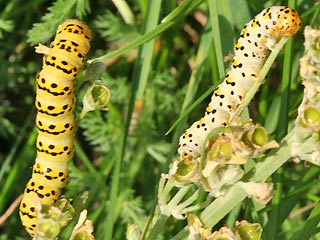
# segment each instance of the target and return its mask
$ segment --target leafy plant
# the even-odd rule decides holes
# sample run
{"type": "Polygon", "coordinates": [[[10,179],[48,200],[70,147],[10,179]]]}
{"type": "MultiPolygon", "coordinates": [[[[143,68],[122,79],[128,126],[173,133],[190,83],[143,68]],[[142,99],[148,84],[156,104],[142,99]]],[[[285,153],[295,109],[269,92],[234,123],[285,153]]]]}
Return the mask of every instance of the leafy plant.
{"type": "MultiPolygon", "coordinates": [[[[285,157],[275,165],[270,165],[275,172],[271,177],[263,170],[261,174],[274,184],[273,201],[263,208],[257,208],[239,187],[215,203],[204,190],[192,184],[183,190],[173,187],[171,194],[186,200],[191,196],[198,205],[191,213],[202,216],[198,220],[191,215],[185,220],[174,219],[172,215],[163,217],[155,206],[167,196],[156,194],[167,184],[160,175],[168,172],[177,156],[178,140],[183,131],[197,119],[202,116],[211,94],[222,79],[230,63],[225,57],[233,52],[232,47],[243,25],[264,8],[274,5],[289,5],[300,13],[305,28],[306,24],[318,29],[319,7],[314,1],[253,1],[249,0],[223,1],[186,0],[182,1],[111,1],[104,3],[97,1],[66,1],[58,0],[54,3],[40,0],[22,4],[15,0],[1,3],[0,18],[1,39],[0,120],[0,139],[2,147],[0,153],[0,215],[9,216],[2,221],[0,239],[29,239],[21,225],[17,210],[5,215],[7,209],[22,192],[30,176],[35,157],[35,143],[37,132],[34,126],[34,87],[36,74],[41,68],[42,57],[34,54],[32,46],[39,43],[49,44],[58,25],[66,18],[80,18],[88,24],[93,32],[93,38],[86,68],[81,73],[77,81],[77,115],[81,114],[83,97],[90,84],[105,85],[110,91],[111,97],[106,107],[107,111],[91,111],[78,121],[75,158],[69,167],[70,181],[64,193],[65,197],[72,199],[75,210],[75,217],[61,233],[58,239],[69,239],[83,208],[87,208],[88,218],[93,222],[95,239],[138,239],[150,239],[150,231],[158,239],[185,239],[189,232],[188,226],[200,226],[196,230],[208,229],[213,232],[226,225],[234,235],[240,232],[234,222],[244,219],[251,223],[258,236],[261,226],[264,239],[319,239],[319,203],[319,166],[309,163],[295,163],[288,159],[289,150],[279,152],[285,157]],[[91,69],[97,61],[105,66],[91,69]],[[207,204],[212,203],[206,212],[200,213],[207,204]],[[88,192],[87,200],[83,203],[83,192],[88,192]],[[215,213],[215,220],[210,219],[210,213],[215,213]]],[[[271,139],[281,141],[294,124],[300,110],[298,108],[304,96],[299,69],[299,59],[303,54],[303,31],[300,31],[279,55],[264,84],[245,112],[250,115],[254,122],[264,126],[271,139]]],[[[265,156],[259,159],[262,169],[274,156],[272,151],[265,152],[265,156]]],[[[253,176],[249,173],[244,181],[253,176]]]]}

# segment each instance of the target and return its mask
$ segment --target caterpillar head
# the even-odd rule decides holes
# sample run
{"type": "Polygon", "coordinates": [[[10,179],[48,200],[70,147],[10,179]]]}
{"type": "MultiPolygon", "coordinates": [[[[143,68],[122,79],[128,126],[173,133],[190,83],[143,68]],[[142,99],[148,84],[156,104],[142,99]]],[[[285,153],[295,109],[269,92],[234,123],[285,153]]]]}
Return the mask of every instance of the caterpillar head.
{"type": "Polygon", "coordinates": [[[299,15],[296,11],[292,9],[287,7],[283,7],[279,12],[277,18],[277,23],[273,31],[283,37],[291,37],[297,33],[300,30],[302,23],[301,19],[299,15]]]}

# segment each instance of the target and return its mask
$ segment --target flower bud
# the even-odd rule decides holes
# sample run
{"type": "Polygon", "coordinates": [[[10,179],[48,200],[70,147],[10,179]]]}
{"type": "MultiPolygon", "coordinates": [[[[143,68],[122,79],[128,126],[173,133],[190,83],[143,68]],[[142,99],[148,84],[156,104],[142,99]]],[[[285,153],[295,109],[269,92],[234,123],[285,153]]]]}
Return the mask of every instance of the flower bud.
{"type": "Polygon", "coordinates": [[[180,186],[193,182],[195,182],[199,180],[199,176],[198,172],[199,162],[196,160],[192,161],[186,161],[188,162],[180,161],[174,161],[172,166],[169,171],[169,175],[175,180],[177,185],[180,186]]]}

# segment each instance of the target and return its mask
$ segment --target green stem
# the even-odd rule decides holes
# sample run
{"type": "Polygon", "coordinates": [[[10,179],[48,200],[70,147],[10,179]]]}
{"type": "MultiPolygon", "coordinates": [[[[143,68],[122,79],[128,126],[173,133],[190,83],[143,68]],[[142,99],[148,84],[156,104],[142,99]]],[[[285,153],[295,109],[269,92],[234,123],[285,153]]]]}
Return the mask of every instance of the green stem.
{"type": "Polygon", "coordinates": [[[88,63],[91,63],[95,61],[99,61],[103,62],[107,60],[121,55],[130,51],[134,49],[140,45],[150,40],[166,30],[177,22],[178,20],[187,15],[198,5],[205,0],[185,0],[173,11],[165,18],[162,20],[161,24],[160,24],[151,31],[134,40],[129,44],[125,46],[110,53],[104,55],[98,58],[93,59],[88,61],[88,63]],[[184,11],[181,10],[186,10],[184,11]]]}
{"type": "Polygon", "coordinates": [[[98,176],[98,174],[96,170],[92,164],[92,163],[89,158],[83,150],[78,141],[75,139],[74,141],[75,151],[77,155],[81,160],[82,162],[88,170],[92,176],[98,176]]]}
{"type": "Polygon", "coordinates": [[[126,24],[128,24],[133,25],[135,22],[134,14],[132,12],[129,6],[125,0],[113,0],[113,2],[117,8],[119,12],[123,18],[126,24]]]}
{"type": "Polygon", "coordinates": [[[289,103],[291,80],[291,66],[292,50],[291,52],[292,46],[292,39],[290,39],[286,45],[285,48],[284,63],[282,75],[281,86],[281,105],[280,109],[279,116],[280,121],[278,121],[277,135],[277,139],[279,140],[283,138],[286,135],[288,127],[288,121],[289,103]]]}
{"type": "Polygon", "coordinates": [[[251,181],[257,182],[261,182],[265,181],[290,158],[291,146],[292,139],[296,133],[296,128],[293,128],[284,139],[281,144],[280,147],[271,154],[263,161],[257,164],[255,168],[256,168],[255,174],[251,179],[251,181]]]}
{"type": "Polygon", "coordinates": [[[162,231],[163,227],[167,221],[169,217],[169,216],[161,214],[157,219],[157,220],[154,226],[153,225],[150,233],[146,239],[147,240],[153,240],[157,239],[158,234],[162,231]]]}
{"type": "Polygon", "coordinates": [[[214,226],[235,207],[244,200],[247,196],[246,192],[240,187],[238,186],[233,186],[227,194],[222,197],[218,198],[214,201],[205,209],[201,212],[200,217],[201,220],[205,228],[211,228],[214,226]]]}
{"type": "Polygon", "coordinates": [[[222,47],[220,36],[220,29],[219,20],[218,15],[219,17],[217,2],[216,0],[212,1],[208,1],[209,9],[210,14],[211,26],[215,26],[211,28],[213,32],[212,36],[214,40],[214,46],[216,54],[216,58],[218,66],[219,74],[219,79],[220,79],[225,75],[225,71],[223,57],[223,52],[221,51],[222,47]]]}

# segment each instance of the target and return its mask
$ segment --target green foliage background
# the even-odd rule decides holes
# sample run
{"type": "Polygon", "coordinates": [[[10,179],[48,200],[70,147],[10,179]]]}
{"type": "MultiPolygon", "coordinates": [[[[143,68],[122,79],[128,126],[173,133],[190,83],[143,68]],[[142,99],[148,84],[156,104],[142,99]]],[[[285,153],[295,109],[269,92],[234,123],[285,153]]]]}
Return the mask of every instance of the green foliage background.
{"type": "MultiPolygon", "coordinates": [[[[31,169],[36,155],[35,142],[37,133],[34,124],[36,112],[34,107],[35,87],[35,77],[42,64],[42,56],[35,53],[33,48],[37,43],[48,44],[52,39],[58,24],[69,18],[80,18],[89,25],[93,33],[91,48],[87,60],[101,59],[107,67],[99,79],[87,75],[84,67],[76,83],[78,96],[77,113],[82,109],[81,99],[89,80],[104,84],[110,88],[112,95],[107,112],[95,111],[89,113],[80,121],[76,138],[76,151],[74,160],[70,165],[70,182],[65,190],[65,196],[77,202],[86,190],[90,193],[85,205],[94,224],[96,239],[119,239],[124,239],[127,225],[134,222],[142,229],[147,220],[148,215],[152,214],[157,201],[157,187],[160,175],[168,171],[168,166],[177,156],[178,139],[183,130],[202,115],[210,97],[199,103],[192,110],[189,105],[198,99],[209,89],[221,81],[230,62],[224,63],[223,57],[233,52],[233,45],[243,25],[264,8],[273,5],[292,5],[302,16],[303,24],[318,27],[320,5],[316,5],[317,1],[308,0],[290,1],[273,0],[267,1],[242,0],[214,1],[218,8],[212,9],[207,1],[196,0],[192,1],[184,0],[185,8],[177,8],[177,1],[127,0],[128,8],[115,6],[118,1],[60,0],[55,2],[39,0],[25,2],[20,0],[0,0],[0,143],[0,214],[4,213],[13,201],[23,192],[25,184],[31,175],[31,169]],[[166,136],[167,131],[185,110],[189,114],[166,136]],[[220,30],[203,25],[205,20],[211,23],[219,22],[220,30]],[[134,106],[142,103],[141,110],[134,106]]],[[[282,98],[286,90],[281,85],[283,67],[283,54],[278,58],[265,84],[250,107],[251,116],[268,129],[273,138],[281,139],[285,128],[297,115],[296,109],[302,98],[303,93],[298,74],[299,60],[303,53],[303,30],[292,40],[292,51],[289,99],[282,98]],[[288,104],[282,105],[288,99],[288,104]]],[[[282,226],[278,232],[270,234],[268,239],[291,239],[301,222],[305,221],[309,213],[308,209],[295,217],[289,216],[290,212],[319,202],[319,168],[289,162],[274,176],[282,190],[279,204],[283,207],[276,218],[268,225],[282,226]],[[294,201],[286,196],[293,185],[297,186],[294,201]],[[311,173],[310,181],[299,186],[299,179],[311,173]]],[[[21,226],[17,208],[0,228],[0,239],[29,239],[21,226]]],[[[172,219],[159,239],[170,239],[186,224],[172,219]]],[[[249,217],[264,224],[266,219],[254,218],[257,213],[247,214],[253,209],[249,207],[238,213],[239,218],[249,217]]],[[[62,234],[61,239],[67,239],[74,222],[62,234]]],[[[274,206],[270,205],[264,212],[272,212],[274,206]]],[[[312,239],[320,239],[319,235],[312,239]]]]}

